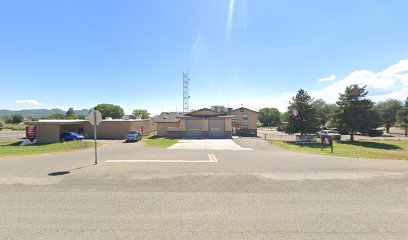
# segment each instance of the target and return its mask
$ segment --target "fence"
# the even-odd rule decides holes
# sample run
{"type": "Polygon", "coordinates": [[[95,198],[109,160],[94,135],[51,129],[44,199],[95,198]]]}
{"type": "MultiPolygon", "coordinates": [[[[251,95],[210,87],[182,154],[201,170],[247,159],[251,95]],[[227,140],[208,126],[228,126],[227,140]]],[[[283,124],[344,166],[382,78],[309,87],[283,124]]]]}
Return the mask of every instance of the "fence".
{"type": "MultiPolygon", "coordinates": [[[[407,137],[403,135],[389,135],[376,137],[372,137],[359,135],[355,135],[354,138],[355,140],[364,141],[371,141],[375,140],[384,141],[395,141],[408,140],[408,137],[407,137]]],[[[296,141],[296,136],[294,135],[282,135],[274,134],[260,133],[257,135],[265,140],[284,141],[296,141]]],[[[350,136],[348,135],[342,135],[341,141],[346,141],[350,140],[350,136]]]]}

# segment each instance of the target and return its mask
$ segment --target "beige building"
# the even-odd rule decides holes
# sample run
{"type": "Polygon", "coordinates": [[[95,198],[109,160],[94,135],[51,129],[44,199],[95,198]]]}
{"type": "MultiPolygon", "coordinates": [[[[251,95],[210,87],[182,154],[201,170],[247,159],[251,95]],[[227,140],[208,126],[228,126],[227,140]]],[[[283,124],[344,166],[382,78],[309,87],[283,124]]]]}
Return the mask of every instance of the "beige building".
{"type": "MultiPolygon", "coordinates": [[[[54,143],[60,141],[60,134],[71,131],[83,134],[85,138],[93,138],[94,130],[93,126],[89,122],[88,120],[40,120],[38,121],[27,121],[26,125],[34,125],[36,128],[36,142],[41,144],[44,143],[54,143]]],[[[103,120],[97,128],[97,135],[98,139],[125,139],[127,132],[134,130],[139,131],[145,134],[150,134],[156,130],[156,124],[151,120],[103,120]]]]}
{"type": "Polygon", "coordinates": [[[228,138],[233,135],[246,136],[257,136],[257,126],[258,112],[252,110],[247,108],[242,107],[237,109],[228,111],[226,114],[221,114],[206,108],[189,113],[164,112],[154,121],[157,125],[157,135],[162,137],[185,138],[228,138]]]}
{"type": "Polygon", "coordinates": [[[232,138],[232,123],[231,118],[233,117],[223,114],[221,114],[206,108],[194,112],[186,113],[164,112],[154,121],[157,125],[157,135],[175,138],[232,138]]]}
{"type": "Polygon", "coordinates": [[[232,119],[233,135],[237,135],[246,137],[249,136],[257,136],[257,128],[258,112],[252,110],[247,108],[242,107],[234,110],[227,111],[227,115],[232,117],[232,119]]]}

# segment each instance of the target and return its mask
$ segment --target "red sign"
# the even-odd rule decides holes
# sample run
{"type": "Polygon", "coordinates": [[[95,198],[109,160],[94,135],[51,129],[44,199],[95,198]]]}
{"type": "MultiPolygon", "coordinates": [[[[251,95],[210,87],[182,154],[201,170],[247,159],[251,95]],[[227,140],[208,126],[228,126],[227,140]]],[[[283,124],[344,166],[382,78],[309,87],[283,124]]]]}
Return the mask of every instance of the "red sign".
{"type": "Polygon", "coordinates": [[[292,115],[294,116],[298,116],[299,114],[299,112],[295,109],[293,110],[292,111],[292,115]]]}
{"type": "Polygon", "coordinates": [[[32,142],[36,139],[36,126],[34,125],[30,125],[26,127],[26,138],[32,142]]]}

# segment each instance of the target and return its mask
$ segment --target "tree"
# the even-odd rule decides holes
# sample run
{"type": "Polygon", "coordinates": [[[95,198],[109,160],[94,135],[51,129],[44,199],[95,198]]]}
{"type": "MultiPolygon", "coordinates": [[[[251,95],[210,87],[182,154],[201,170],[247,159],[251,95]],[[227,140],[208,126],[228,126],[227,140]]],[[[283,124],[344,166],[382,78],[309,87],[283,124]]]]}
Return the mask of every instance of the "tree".
{"type": "Polygon", "coordinates": [[[346,132],[350,134],[350,141],[354,141],[354,136],[357,131],[367,129],[367,126],[371,128],[376,124],[370,123],[370,116],[373,116],[372,108],[373,104],[371,100],[365,98],[368,93],[366,90],[366,86],[360,87],[356,84],[346,87],[345,93],[341,93],[337,102],[339,106],[333,118],[335,124],[341,132],[346,132]]]}
{"type": "Polygon", "coordinates": [[[324,100],[320,99],[317,99],[312,102],[312,107],[314,107],[315,108],[317,112],[317,116],[319,120],[321,126],[326,126],[330,118],[334,113],[337,108],[337,105],[335,104],[327,104],[324,100]]]}
{"type": "Polygon", "coordinates": [[[52,114],[47,117],[44,118],[48,119],[65,119],[66,115],[62,113],[56,113],[52,114]]]}
{"type": "Polygon", "coordinates": [[[71,109],[70,107],[66,113],[66,118],[69,119],[76,119],[77,117],[77,116],[73,108],[71,106],[71,109]]]}
{"type": "Polygon", "coordinates": [[[223,114],[227,112],[228,111],[226,107],[221,105],[214,105],[210,107],[210,109],[218,113],[223,114]]]}
{"type": "Polygon", "coordinates": [[[405,107],[402,108],[398,111],[397,116],[398,121],[401,127],[403,127],[405,131],[405,136],[408,136],[408,97],[407,100],[405,102],[405,107]]]}
{"type": "Polygon", "coordinates": [[[264,126],[275,126],[280,125],[281,121],[280,120],[280,116],[281,114],[278,109],[274,108],[261,108],[259,111],[258,119],[260,123],[264,126]]]}
{"type": "Polygon", "coordinates": [[[11,124],[12,122],[11,117],[7,115],[8,116],[4,116],[3,119],[4,123],[7,124],[11,124]]]}
{"type": "Polygon", "coordinates": [[[76,117],[79,119],[83,120],[87,117],[85,115],[81,114],[76,117]]]}
{"type": "Polygon", "coordinates": [[[303,135],[306,134],[314,134],[320,129],[320,125],[316,109],[312,106],[313,99],[304,89],[300,89],[296,95],[296,96],[291,99],[294,101],[289,103],[290,105],[287,112],[284,116],[287,116],[284,120],[289,123],[283,128],[284,132],[292,134],[299,132],[303,135]],[[291,114],[295,112],[298,114],[291,114]]]}
{"type": "Polygon", "coordinates": [[[23,122],[24,121],[24,117],[20,114],[15,114],[11,116],[9,124],[10,123],[15,124],[19,124],[23,122]]]}
{"type": "Polygon", "coordinates": [[[141,109],[137,109],[133,110],[132,114],[137,118],[144,119],[148,119],[150,118],[150,114],[147,110],[141,109]]]}
{"type": "Polygon", "coordinates": [[[377,110],[380,115],[382,122],[383,123],[387,133],[391,132],[390,131],[390,128],[397,122],[398,114],[398,113],[403,107],[402,103],[400,101],[393,99],[389,99],[383,102],[380,102],[373,107],[377,110]]]}
{"type": "Polygon", "coordinates": [[[109,104],[99,104],[92,109],[97,110],[98,110],[101,112],[102,116],[104,119],[108,117],[112,118],[113,119],[120,119],[124,115],[124,111],[123,108],[117,105],[109,104]]]}

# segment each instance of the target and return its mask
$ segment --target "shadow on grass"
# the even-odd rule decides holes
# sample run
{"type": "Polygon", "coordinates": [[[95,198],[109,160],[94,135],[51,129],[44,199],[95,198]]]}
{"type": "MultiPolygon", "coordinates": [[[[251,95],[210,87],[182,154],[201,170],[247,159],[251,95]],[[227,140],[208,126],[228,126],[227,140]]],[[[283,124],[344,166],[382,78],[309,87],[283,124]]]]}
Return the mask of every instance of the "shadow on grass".
{"type": "Polygon", "coordinates": [[[344,144],[356,146],[370,148],[385,150],[398,150],[402,149],[402,148],[396,145],[391,144],[387,143],[382,143],[366,141],[355,141],[353,142],[338,142],[338,144],[344,144]]]}
{"type": "Polygon", "coordinates": [[[177,139],[179,138],[166,137],[154,135],[152,136],[145,137],[145,139],[167,139],[174,140],[172,139],[177,139]]]}
{"type": "MultiPolygon", "coordinates": [[[[369,148],[385,150],[398,150],[402,149],[402,148],[396,145],[391,144],[387,143],[382,143],[366,141],[356,141],[352,142],[346,141],[340,141],[335,143],[338,144],[351,145],[353,146],[369,148]]],[[[298,144],[294,142],[285,142],[288,144],[303,148],[318,149],[322,148],[320,143],[312,143],[298,144]]]]}

